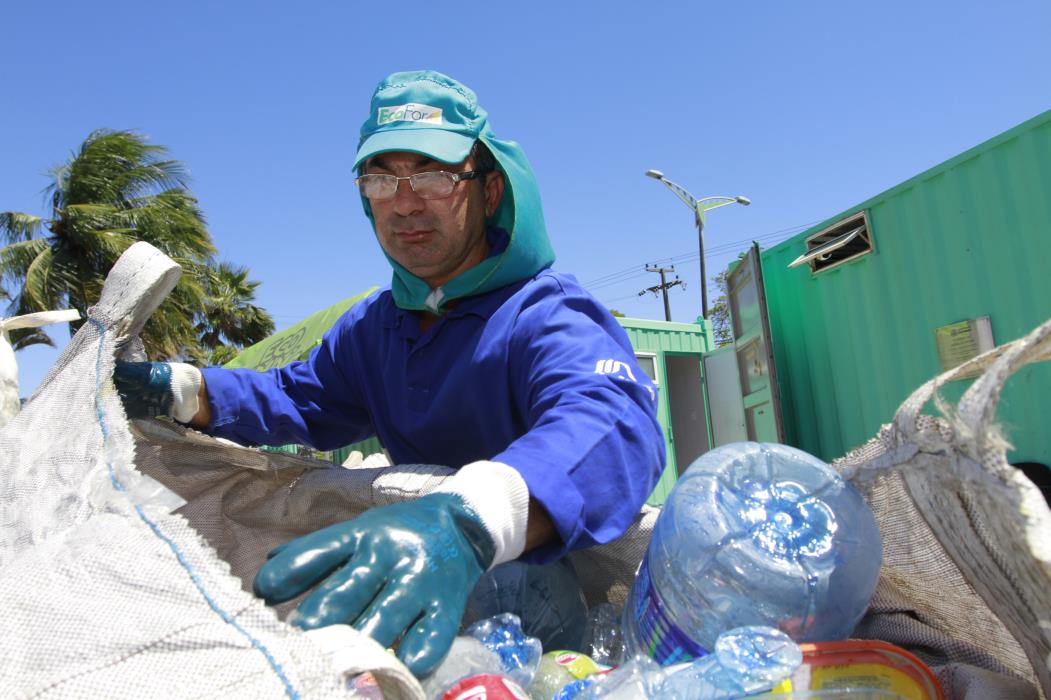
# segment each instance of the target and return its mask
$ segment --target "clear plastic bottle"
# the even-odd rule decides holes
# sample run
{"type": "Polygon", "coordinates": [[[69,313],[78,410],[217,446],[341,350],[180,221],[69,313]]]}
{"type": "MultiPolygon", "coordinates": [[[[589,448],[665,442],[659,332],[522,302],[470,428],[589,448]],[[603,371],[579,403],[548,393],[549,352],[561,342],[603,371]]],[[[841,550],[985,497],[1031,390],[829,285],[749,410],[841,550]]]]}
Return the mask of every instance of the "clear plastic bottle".
{"type": "Polygon", "coordinates": [[[695,660],[681,669],[670,671],[658,695],[665,700],[722,700],[769,691],[791,675],[802,663],[803,655],[798,645],[780,630],[768,627],[753,626],[732,629],[720,635],[715,643],[713,653],[695,660]]]}
{"type": "Polygon", "coordinates": [[[625,651],[623,633],[621,622],[622,616],[610,603],[601,603],[589,610],[584,637],[583,651],[597,663],[608,666],[617,666],[622,663],[625,651]]]}
{"type": "Polygon", "coordinates": [[[511,613],[504,613],[475,623],[466,629],[466,634],[482,642],[486,648],[498,655],[502,666],[502,672],[524,687],[529,686],[539,666],[542,654],[542,647],[539,640],[524,634],[519,618],[511,613]]]}
{"type": "Polygon", "coordinates": [[[449,652],[435,670],[421,681],[425,697],[429,700],[438,700],[455,684],[465,678],[481,675],[503,675],[503,664],[498,654],[487,648],[483,642],[471,636],[459,636],[454,639],[449,652]]]}
{"type": "Polygon", "coordinates": [[[645,655],[637,655],[626,660],[624,664],[599,677],[594,677],[595,682],[582,690],[575,700],[647,700],[661,698],[660,691],[666,677],[664,670],[654,661],[645,655]]]}
{"type": "Polygon", "coordinates": [[[476,622],[467,629],[466,634],[455,638],[447,655],[433,672],[422,681],[425,696],[430,700],[438,700],[454,685],[465,678],[497,676],[522,687],[529,685],[540,663],[542,652],[539,640],[523,635],[519,620],[514,614],[507,613],[476,622]]]}
{"type": "Polygon", "coordinates": [[[825,463],[802,451],[780,444],[737,443],[713,449],[694,462],[679,480],[663,508],[624,610],[625,639],[630,653],[646,653],[665,666],[708,654],[722,631],[752,625],[778,627],[797,642],[846,638],[866,609],[877,581],[881,560],[881,542],[873,514],[858,492],[825,463]]]}

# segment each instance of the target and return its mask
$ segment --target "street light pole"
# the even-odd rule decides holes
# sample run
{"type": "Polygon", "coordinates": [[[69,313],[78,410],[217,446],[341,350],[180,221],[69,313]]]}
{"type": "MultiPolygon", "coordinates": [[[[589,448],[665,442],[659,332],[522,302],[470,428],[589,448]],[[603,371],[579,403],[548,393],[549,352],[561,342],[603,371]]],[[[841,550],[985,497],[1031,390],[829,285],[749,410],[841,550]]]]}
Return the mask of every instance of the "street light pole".
{"type": "Polygon", "coordinates": [[[705,212],[723,206],[736,203],[746,206],[752,202],[748,197],[740,195],[734,197],[720,196],[705,197],[699,200],[679,185],[665,178],[661,171],[650,169],[645,174],[649,177],[656,179],[663,183],[695,213],[695,222],[698,233],[699,263],[701,278],[702,317],[707,318],[708,309],[703,230],[705,223],[705,212]]]}
{"type": "Polygon", "coordinates": [[[707,319],[708,307],[708,300],[706,270],[705,262],[703,228],[704,230],[704,219],[703,212],[699,209],[695,209],[695,220],[698,236],[699,264],[701,287],[701,300],[702,317],[707,319]]]}

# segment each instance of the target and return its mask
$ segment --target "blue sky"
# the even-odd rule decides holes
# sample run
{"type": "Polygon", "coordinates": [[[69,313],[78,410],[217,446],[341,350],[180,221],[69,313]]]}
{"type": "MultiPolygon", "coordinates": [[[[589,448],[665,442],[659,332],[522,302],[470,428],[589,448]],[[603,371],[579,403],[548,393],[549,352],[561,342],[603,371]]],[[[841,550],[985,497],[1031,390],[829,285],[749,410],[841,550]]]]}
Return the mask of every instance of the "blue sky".
{"type": "MultiPolygon", "coordinates": [[[[687,288],[670,290],[673,320],[692,321],[701,307],[696,235],[690,210],[644,171],[657,168],[698,196],[746,194],[754,204],[711,211],[705,233],[709,275],[723,269],[753,238],[769,246],[1051,108],[1051,3],[1046,0],[883,2],[555,2],[454,4],[437,2],[206,2],[5,3],[0,20],[7,30],[0,46],[0,70],[7,99],[0,117],[0,209],[42,213],[46,170],[64,160],[94,128],[136,129],[186,163],[221,257],[249,267],[261,285],[258,299],[281,327],[390,277],[354,189],[350,165],[373,86],[389,72],[429,67],[450,74],[475,89],[497,135],[521,143],[538,176],[549,231],[559,257],[555,267],[575,274],[600,300],[632,317],[664,318],[661,299],[637,293],[659,281],[644,265],[674,263],[687,288]]],[[[59,351],[34,347],[18,353],[23,395],[34,390],[59,351]]],[[[50,333],[61,347],[68,334],[60,327],[50,333]]]]}

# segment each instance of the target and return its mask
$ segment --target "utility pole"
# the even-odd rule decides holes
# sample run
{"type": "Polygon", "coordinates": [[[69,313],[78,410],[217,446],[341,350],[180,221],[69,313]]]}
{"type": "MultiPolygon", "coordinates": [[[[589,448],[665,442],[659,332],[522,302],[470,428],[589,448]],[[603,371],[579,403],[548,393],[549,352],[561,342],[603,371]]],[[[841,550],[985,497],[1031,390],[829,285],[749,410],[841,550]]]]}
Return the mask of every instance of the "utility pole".
{"type": "Polygon", "coordinates": [[[652,292],[656,296],[659,291],[663,294],[663,299],[666,321],[671,321],[671,315],[667,289],[678,285],[685,289],[686,283],[676,276],[676,279],[670,282],[666,282],[666,273],[675,271],[674,265],[670,268],[656,267],[652,267],[647,265],[645,269],[648,272],[660,273],[661,281],[659,285],[647,288],[637,294],[641,296],[648,292],[652,292]]]}

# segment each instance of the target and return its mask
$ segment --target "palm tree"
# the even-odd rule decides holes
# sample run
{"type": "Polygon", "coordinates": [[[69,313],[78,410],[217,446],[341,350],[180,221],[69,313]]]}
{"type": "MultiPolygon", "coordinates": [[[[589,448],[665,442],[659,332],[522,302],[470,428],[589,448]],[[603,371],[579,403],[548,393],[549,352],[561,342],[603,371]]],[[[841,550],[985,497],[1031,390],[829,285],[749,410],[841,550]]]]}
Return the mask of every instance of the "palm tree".
{"type": "Polygon", "coordinates": [[[205,285],[206,305],[199,314],[196,329],[202,354],[194,358],[200,364],[221,365],[235,357],[239,348],[255,343],[273,333],[275,327],[272,318],[261,308],[252,304],[259,282],[248,279],[249,270],[225,262],[206,267],[205,285]]]}
{"type": "MultiPolygon", "coordinates": [[[[166,158],[167,148],[146,143],[144,136],[128,131],[98,130],[92,133],[66,163],[51,170],[51,183],[45,191],[50,208],[49,219],[19,212],[0,212],[0,242],[8,244],[0,250],[0,290],[9,298],[11,315],[64,307],[76,308],[86,318],[86,309],[98,299],[106,275],[120,254],[136,241],[148,241],[183,267],[183,275],[174,291],[149,320],[141,335],[149,357],[156,359],[206,358],[198,332],[201,310],[208,307],[216,251],[195,198],[187,189],[187,173],[181,163],[166,158]]],[[[11,333],[15,349],[50,340],[44,333],[26,334],[11,333]]],[[[244,310],[269,321],[265,311],[246,304],[244,310]]],[[[255,331],[268,326],[255,322],[245,326],[255,331]]],[[[235,344],[240,336],[224,336],[235,344]]]]}

